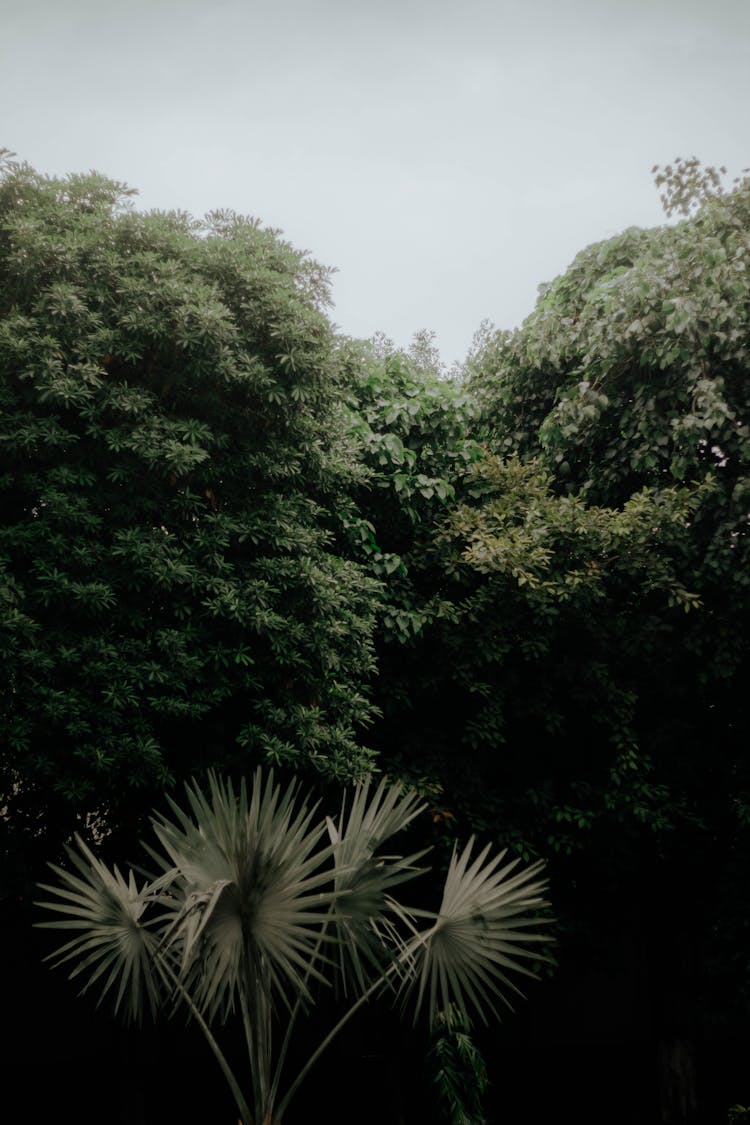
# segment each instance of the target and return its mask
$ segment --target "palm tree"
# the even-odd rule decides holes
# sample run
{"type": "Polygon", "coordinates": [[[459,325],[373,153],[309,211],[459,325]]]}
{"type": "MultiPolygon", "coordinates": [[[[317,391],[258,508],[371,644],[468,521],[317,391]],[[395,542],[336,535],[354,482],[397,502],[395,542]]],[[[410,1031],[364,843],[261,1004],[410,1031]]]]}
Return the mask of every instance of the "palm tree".
{"type": "Polygon", "coordinates": [[[277,1125],[304,1077],[349,1018],[369,998],[387,988],[417,1015],[426,1008],[431,1025],[446,1010],[497,1014],[496,1000],[510,1007],[507,993],[519,991],[507,974],[534,975],[527,962],[541,959],[534,947],[549,938],[537,931],[544,908],[540,861],[519,871],[518,862],[485,848],[475,856],[474,840],[452,855],[438,913],[409,908],[393,895],[395,889],[423,872],[424,852],[408,855],[390,854],[383,846],[425,808],[419,796],[397,784],[361,782],[344,801],[337,821],[321,816],[294,782],[285,789],[258,769],[249,788],[209,774],[206,793],[195,783],[188,784],[186,810],[170,800],[171,816],[157,815],[152,822],[161,850],[148,849],[157,871],[143,882],[103,864],[77,836],[77,849],[68,848],[71,870],[51,865],[60,882],[41,887],[55,897],[39,904],[60,916],[39,924],[75,932],[52,956],[55,964],[72,963],[71,977],[113,999],[115,1011],[132,1020],[185,1007],[200,1027],[230,1085],[243,1125],[277,1125]],[[336,976],[350,1006],[281,1094],[280,1082],[290,1039],[298,1017],[314,1002],[314,987],[336,976]],[[216,1039],[212,1028],[234,1011],[240,1014],[249,1066],[250,1101],[216,1039]]]}

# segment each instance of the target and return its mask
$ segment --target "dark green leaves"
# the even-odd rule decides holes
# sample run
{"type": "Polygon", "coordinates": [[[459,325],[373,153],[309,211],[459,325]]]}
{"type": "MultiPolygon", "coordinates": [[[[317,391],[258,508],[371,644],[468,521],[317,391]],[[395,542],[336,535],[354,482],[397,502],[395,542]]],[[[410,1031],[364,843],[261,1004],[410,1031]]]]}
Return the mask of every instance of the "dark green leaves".
{"type": "Polygon", "coordinates": [[[360,477],[340,399],[340,367],[330,326],[320,310],[326,298],[326,273],[256,222],[226,215],[199,222],[182,214],[137,213],[126,189],[99,176],[46,179],[25,166],[5,163],[0,184],[0,566],[15,599],[3,622],[7,657],[0,697],[5,742],[0,748],[0,773],[17,803],[39,783],[69,804],[69,813],[105,808],[114,825],[123,794],[156,789],[200,762],[208,744],[216,764],[255,757],[309,764],[322,773],[353,777],[371,761],[360,736],[373,711],[368,698],[376,584],[359,563],[342,558],[332,535],[344,491],[360,477]]]}

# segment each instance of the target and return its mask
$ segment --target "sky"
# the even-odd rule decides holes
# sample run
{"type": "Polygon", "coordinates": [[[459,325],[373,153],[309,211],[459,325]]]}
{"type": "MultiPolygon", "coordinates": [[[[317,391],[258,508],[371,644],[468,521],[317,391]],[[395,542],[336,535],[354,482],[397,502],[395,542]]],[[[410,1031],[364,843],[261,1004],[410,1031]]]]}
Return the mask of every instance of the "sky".
{"type": "Polygon", "coordinates": [[[231,0],[0,0],[0,143],[46,174],[97,170],[139,189],[138,207],[185,210],[197,215],[222,206],[256,216],[323,263],[334,267],[332,318],[344,333],[365,338],[381,331],[404,347],[416,330],[433,330],[445,363],[463,359],[482,319],[513,329],[532,311],[539,287],[562,272],[581,248],[633,225],[652,226],[664,220],[650,168],[681,155],[728,167],[731,177],[750,164],[750,0],[231,0]]]}

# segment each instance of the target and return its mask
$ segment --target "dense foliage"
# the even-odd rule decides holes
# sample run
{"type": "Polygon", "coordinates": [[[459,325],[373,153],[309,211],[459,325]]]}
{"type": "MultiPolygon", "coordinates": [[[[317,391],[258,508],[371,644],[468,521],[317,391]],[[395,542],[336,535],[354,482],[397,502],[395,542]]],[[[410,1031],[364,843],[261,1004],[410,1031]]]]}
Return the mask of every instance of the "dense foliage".
{"type": "MultiPolygon", "coordinates": [[[[566,655],[592,709],[592,724],[577,726],[573,739],[558,743],[567,769],[578,747],[602,748],[595,729],[618,693],[627,700],[621,731],[628,739],[642,796],[632,807],[643,829],[623,836],[619,822],[631,821],[621,790],[602,791],[590,766],[579,773],[578,800],[558,812],[571,826],[571,845],[584,851],[571,875],[579,880],[585,867],[617,871],[622,933],[629,931],[651,974],[656,1034],[663,1047],[662,1112],[665,1120],[694,1120],[697,1105],[691,1045],[707,1028],[721,1026],[748,988],[747,970],[736,950],[744,947],[750,923],[744,891],[748,879],[750,767],[747,753],[750,723],[745,687],[750,673],[750,425],[750,180],[739,181],[725,193],[718,173],[685,160],[658,173],[667,209],[688,216],[675,224],[648,231],[634,229],[582,252],[563,276],[548,286],[520,332],[491,337],[474,363],[472,384],[484,411],[479,432],[505,456],[549,471],[556,494],[626,510],[645,487],[658,505],[678,487],[691,490],[690,514],[678,536],[657,534],[643,560],[649,576],[672,554],[689,592],[687,615],[657,604],[630,585],[615,596],[592,638],[587,617],[577,617],[566,655]],[[638,629],[623,638],[610,627],[635,600],[638,629]],[[599,674],[601,694],[585,680],[599,674]],[[601,793],[612,814],[601,817],[601,793]]],[[[548,755],[534,776],[537,785],[548,769],[548,755]]]]}
{"type": "Polygon", "coordinates": [[[327,298],[325,273],[255,221],[220,212],[199,223],[182,214],[141,214],[131,208],[127,189],[94,175],[54,181],[7,162],[0,190],[0,634],[3,791],[14,799],[12,821],[60,801],[70,812],[120,809],[139,788],[150,805],[157,790],[201,765],[262,759],[314,767],[328,776],[351,777],[371,761],[359,737],[373,710],[367,700],[375,583],[334,547],[342,498],[363,474],[354,456],[356,444],[339,400],[341,373],[323,306],[327,298]]]}
{"type": "MultiPolygon", "coordinates": [[[[619,508],[645,486],[659,502],[676,486],[694,488],[691,516],[681,540],[680,562],[696,611],[688,615],[650,612],[649,642],[642,636],[637,653],[638,743],[642,757],[655,764],[655,782],[669,786],[672,809],[682,806],[678,821],[714,825],[744,819],[749,775],[744,761],[748,719],[743,693],[736,689],[747,674],[747,623],[750,606],[749,532],[750,514],[750,400],[747,377],[750,334],[750,183],[743,181],[729,194],[717,194],[716,176],[702,177],[690,161],[661,175],[667,206],[696,213],[689,219],[651,231],[633,230],[582,252],[564,276],[548,287],[520,333],[492,338],[475,364],[473,384],[485,410],[481,431],[503,454],[548,467],[557,492],[619,508]]],[[[666,545],[661,538],[653,543],[649,567],[660,565],[666,545]]],[[[624,682],[618,656],[615,681],[624,682]]]]}
{"type": "Polygon", "coordinates": [[[565,274],[547,287],[521,332],[491,337],[475,365],[473,385],[485,405],[487,429],[503,452],[519,451],[524,456],[542,455],[564,485],[602,503],[620,502],[642,486],[702,479],[711,471],[730,502],[725,532],[743,534],[747,503],[745,478],[750,430],[747,423],[748,305],[750,298],[750,182],[746,181],[729,194],[708,198],[693,218],[651,230],[634,229],[582,251],[565,274]]]}
{"type": "Polygon", "coordinates": [[[465,819],[486,831],[500,824],[521,852],[552,854],[555,895],[572,952],[608,946],[600,965],[625,975],[642,963],[652,979],[653,1032],[662,1052],[662,1113],[695,1115],[692,1042],[727,1019],[748,978],[739,956],[750,926],[743,888],[748,875],[748,672],[748,524],[750,520],[748,360],[750,297],[750,186],[746,180],[724,194],[717,175],[683,161],[660,175],[667,207],[688,216],[673,226],[627,232],[581,253],[567,272],[543,290],[535,312],[517,333],[485,333],[468,365],[469,383],[451,384],[413,357],[386,353],[358,384],[359,405],[375,435],[365,447],[380,490],[363,500],[376,546],[395,555],[379,635],[377,697],[385,716],[374,732],[380,754],[433,793],[435,824],[450,834],[465,819]],[[606,923],[594,914],[607,901],[606,923]]]}
{"type": "Polygon", "coordinates": [[[406,355],[391,352],[365,362],[356,391],[372,482],[355,495],[368,520],[352,523],[358,550],[378,574],[388,573],[378,635],[379,674],[375,691],[384,716],[373,731],[380,754],[401,772],[425,785],[454,820],[459,808],[475,827],[502,824],[523,851],[577,848],[571,827],[588,827],[597,816],[663,817],[662,792],[653,787],[638,741],[639,679],[665,621],[681,621],[699,603],[686,562],[686,529],[708,488],[642,489],[620,509],[591,505],[583,497],[558,494],[553,473],[537,462],[499,456],[469,393],[406,355]]]}
{"type": "MultiPolygon", "coordinates": [[[[695,1115],[689,1046],[704,1020],[719,1023],[750,985],[742,951],[750,926],[744,888],[750,875],[749,655],[750,549],[750,182],[723,189],[720,174],[685,160],[657,172],[667,211],[683,218],[653,230],[634,229],[582,251],[563,276],[543,288],[535,311],[516,333],[482,331],[464,369],[447,376],[427,334],[403,353],[382,337],[366,344],[336,336],[325,315],[326,272],[252,220],[218,212],[199,222],[180,214],[139,214],[123,187],[96,176],[51,180],[6,161],[0,192],[0,618],[3,832],[25,842],[44,829],[59,843],[76,827],[94,834],[152,803],[156,792],[208,765],[242,772],[259,760],[309,771],[331,783],[380,767],[417,785],[430,802],[434,836],[447,847],[465,825],[509,844],[522,856],[549,855],[565,954],[604,961],[615,974],[643,965],[650,981],[653,1028],[674,1086],[662,1091],[664,1120],[695,1115]]],[[[447,1024],[444,1107],[461,1116],[449,1072],[470,1061],[447,1024]]]]}

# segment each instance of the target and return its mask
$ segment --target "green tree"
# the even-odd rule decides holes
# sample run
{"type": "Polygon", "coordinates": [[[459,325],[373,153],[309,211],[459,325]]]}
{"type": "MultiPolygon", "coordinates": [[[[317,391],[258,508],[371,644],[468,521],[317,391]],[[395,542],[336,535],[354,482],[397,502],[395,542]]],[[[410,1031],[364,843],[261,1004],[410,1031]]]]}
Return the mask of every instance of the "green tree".
{"type": "Polygon", "coordinates": [[[328,298],[326,272],[254,220],[219,211],[199,221],[180,213],[141,213],[132,208],[132,190],[96,175],[46,178],[5,156],[0,185],[0,651],[2,661],[0,773],[5,831],[28,840],[50,831],[59,813],[61,839],[74,824],[105,815],[111,825],[134,809],[150,808],[155,793],[204,763],[227,767],[260,759],[347,779],[368,769],[373,759],[360,740],[373,712],[367,688],[373,670],[372,633],[377,583],[337,549],[338,513],[363,471],[341,397],[343,375],[324,308],[328,298]]]}
{"type": "Polygon", "coordinates": [[[713,476],[723,487],[706,503],[722,506],[713,514],[729,536],[734,529],[744,536],[743,515],[747,507],[744,477],[750,434],[747,424],[748,298],[750,291],[750,179],[739,182],[731,193],[707,194],[701,175],[671,167],[666,206],[683,210],[701,202],[694,217],[652,230],[632,229],[581,252],[566,273],[545,288],[535,310],[519,333],[495,333],[474,362],[472,386],[486,410],[483,432],[504,453],[517,452],[524,458],[542,457],[564,486],[602,504],[621,503],[644,485],[655,487],[713,476]]]}
{"type": "MultiPolygon", "coordinates": [[[[484,412],[478,434],[502,454],[548,470],[556,494],[625,512],[646,487],[658,506],[677,486],[693,489],[690,514],[672,547],[660,532],[652,542],[654,563],[671,553],[684,586],[693,596],[689,615],[641,599],[636,630],[620,640],[606,628],[594,646],[584,620],[577,619],[571,666],[585,676],[604,666],[613,697],[626,693],[629,739],[644,798],[630,807],[643,821],[626,851],[616,821],[629,818],[621,790],[609,790],[613,816],[596,832],[590,816],[594,764],[579,775],[582,800],[558,811],[568,824],[572,848],[591,842],[604,864],[620,870],[619,889],[626,901],[652,969],[656,1033],[661,1041],[664,1119],[692,1120],[696,1113],[690,1044],[709,1019],[732,1007],[745,971],[730,948],[747,930],[746,897],[750,776],[746,690],[749,672],[750,580],[750,438],[747,370],[750,353],[750,180],[740,180],[725,192],[720,173],[689,160],[655,170],[667,210],[685,216],[681,221],[652,230],[633,229],[581,252],[564,275],[542,290],[536,309],[519,332],[490,336],[474,361],[472,385],[484,412]],[[716,981],[732,982],[733,998],[726,1003],[716,988],[716,981]]],[[[615,621],[626,601],[623,589],[612,604],[615,621]]],[[[596,715],[602,715],[601,696],[588,695],[596,715]]],[[[544,753],[539,776],[549,770],[550,756],[544,753]]]]}
{"type": "Polygon", "coordinates": [[[55,897],[43,904],[63,917],[44,924],[74,932],[56,956],[102,996],[109,994],[124,1015],[139,1019],[145,1010],[186,1011],[200,1026],[226,1077],[245,1125],[274,1125],[321,1052],[366,1000],[388,989],[435,1024],[442,1012],[476,1010],[484,1020],[515,988],[513,974],[535,975],[528,969],[543,918],[541,862],[523,869],[487,847],[474,855],[473,841],[451,858],[439,912],[408,909],[394,894],[395,888],[417,876],[425,853],[393,855],[390,840],[425,808],[418,797],[396,785],[362,783],[343,802],[338,820],[318,818],[293,785],[285,790],[257,771],[250,791],[210,775],[206,793],[195,784],[188,787],[188,810],[171,805],[171,817],[158,816],[153,824],[161,849],[159,873],[143,884],[98,860],[80,839],[78,850],[68,850],[74,870],[55,867],[59,882],[43,888],[55,897]],[[293,1025],[334,967],[360,994],[280,1096],[282,1072],[293,1025]],[[238,1009],[246,1046],[252,1105],[212,1031],[213,1023],[238,1009]]]}
{"type": "Polygon", "coordinates": [[[491,337],[474,363],[473,386],[485,410],[479,433],[504,454],[547,468],[557,492],[614,507],[626,506],[646,486],[658,503],[676,487],[700,485],[679,551],[682,579],[701,604],[696,613],[656,615],[637,684],[640,749],[654,762],[683,810],[682,822],[723,821],[733,805],[732,822],[745,815],[747,776],[744,747],[748,726],[742,683],[747,673],[747,619],[749,600],[750,408],[746,371],[750,356],[750,181],[737,182],[730,193],[722,192],[719,173],[686,160],[667,167],[657,178],[665,186],[665,206],[693,217],[652,231],[634,230],[583,251],[566,273],[547,288],[520,332],[491,337]],[[718,799],[720,807],[709,807],[710,793],[718,799]],[[705,786],[708,763],[714,781],[705,786]]]}

